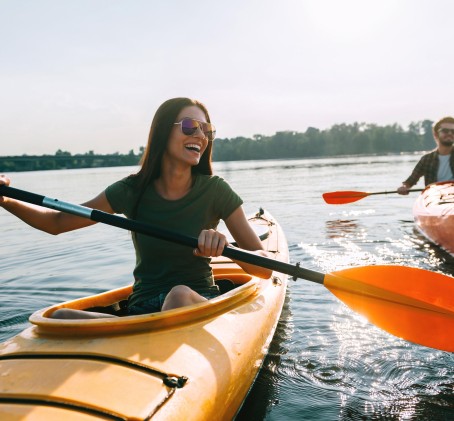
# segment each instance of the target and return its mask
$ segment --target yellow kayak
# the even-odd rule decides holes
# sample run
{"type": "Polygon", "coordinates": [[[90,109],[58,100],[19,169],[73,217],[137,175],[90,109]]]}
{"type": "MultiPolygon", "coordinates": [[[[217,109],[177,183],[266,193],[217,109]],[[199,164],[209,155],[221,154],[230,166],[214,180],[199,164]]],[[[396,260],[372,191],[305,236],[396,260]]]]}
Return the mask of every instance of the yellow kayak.
{"type": "MultiPolygon", "coordinates": [[[[222,256],[211,261],[215,277],[222,289],[229,285],[224,294],[206,302],[178,309],[145,315],[114,318],[83,320],[56,320],[49,317],[57,308],[89,309],[120,314],[122,305],[132,290],[129,286],[88,297],[55,305],[36,312],[30,317],[31,327],[0,345],[0,419],[11,420],[79,421],[100,420],[228,420],[234,418],[252,385],[265,357],[279,319],[286,292],[287,276],[275,271],[270,279],[258,279],[243,272],[240,267],[227,258],[222,256]]],[[[250,223],[260,232],[264,248],[272,253],[277,261],[288,262],[288,245],[282,229],[269,213],[261,212],[250,218],[250,223]]]]}

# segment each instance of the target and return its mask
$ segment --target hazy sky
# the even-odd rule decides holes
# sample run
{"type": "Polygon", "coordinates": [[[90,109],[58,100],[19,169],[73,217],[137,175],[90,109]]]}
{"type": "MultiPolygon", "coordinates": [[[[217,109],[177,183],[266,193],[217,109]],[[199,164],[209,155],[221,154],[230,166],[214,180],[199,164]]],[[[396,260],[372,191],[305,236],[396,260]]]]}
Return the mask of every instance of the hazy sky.
{"type": "Polygon", "coordinates": [[[270,135],[283,130],[305,131],[309,126],[324,129],[338,123],[367,122],[381,125],[397,123],[405,128],[411,122],[454,114],[453,50],[454,32],[454,2],[446,0],[191,0],[0,0],[0,155],[55,153],[59,148],[76,154],[93,150],[97,153],[127,152],[145,145],[151,120],[158,106],[170,97],[187,96],[199,99],[207,105],[220,138],[259,134],[270,135]]]}

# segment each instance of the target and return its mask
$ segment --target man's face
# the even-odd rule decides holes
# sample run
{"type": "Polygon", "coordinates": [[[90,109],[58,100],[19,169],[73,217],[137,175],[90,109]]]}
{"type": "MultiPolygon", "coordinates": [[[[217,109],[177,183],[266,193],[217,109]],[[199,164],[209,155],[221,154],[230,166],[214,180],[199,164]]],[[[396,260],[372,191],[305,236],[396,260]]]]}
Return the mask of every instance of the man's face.
{"type": "Polygon", "coordinates": [[[438,145],[442,146],[446,146],[448,147],[453,145],[454,141],[454,123],[442,123],[439,128],[435,135],[435,138],[438,145]]]}

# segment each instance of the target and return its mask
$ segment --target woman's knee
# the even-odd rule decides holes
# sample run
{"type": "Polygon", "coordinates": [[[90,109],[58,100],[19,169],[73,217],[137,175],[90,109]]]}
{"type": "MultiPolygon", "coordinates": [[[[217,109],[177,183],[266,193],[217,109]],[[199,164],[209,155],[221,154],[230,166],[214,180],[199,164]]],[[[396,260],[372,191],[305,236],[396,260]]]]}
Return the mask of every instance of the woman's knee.
{"type": "Polygon", "coordinates": [[[51,317],[55,319],[74,319],[76,315],[74,311],[74,310],[62,308],[63,309],[58,309],[51,314],[51,317]]]}
{"type": "Polygon", "coordinates": [[[184,285],[179,285],[174,287],[173,287],[167,295],[162,307],[162,310],[168,310],[193,304],[201,302],[207,300],[195,292],[195,291],[188,287],[184,285]]]}
{"type": "Polygon", "coordinates": [[[193,291],[192,289],[184,285],[177,285],[170,290],[167,296],[168,298],[169,296],[172,298],[178,299],[182,299],[183,300],[192,295],[193,291]]]}

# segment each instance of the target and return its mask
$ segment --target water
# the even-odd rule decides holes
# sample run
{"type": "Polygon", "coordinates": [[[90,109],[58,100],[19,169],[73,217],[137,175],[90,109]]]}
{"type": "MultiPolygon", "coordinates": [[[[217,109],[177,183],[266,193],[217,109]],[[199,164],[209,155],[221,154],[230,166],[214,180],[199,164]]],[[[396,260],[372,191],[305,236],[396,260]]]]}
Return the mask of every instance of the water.
{"type": "MultiPolygon", "coordinates": [[[[286,302],[276,335],[263,368],[239,416],[238,420],[433,420],[454,420],[454,354],[415,345],[394,337],[370,324],[339,301],[324,287],[304,280],[290,281],[286,302]]],[[[394,194],[367,197],[350,205],[328,205],[320,198],[323,192],[338,190],[380,191],[394,190],[411,171],[420,155],[378,156],[300,160],[276,160],[215,163],[215,172],[224,177],[243,198],[246,212],[254,212],[260,207],[266,208],[278,219],[287,235],[292,262],[324,273],[357,265],[398,264],[427,269],[449,275],[454,275],[454,259],[429,244],[414,231],[411,209],[417,193],[405,197],[394,194]]],[[[126,231],[99,224],[89,228],[55,237],[34,230],[0,209],[1,242],[0,277],[0,342],[28,327],[27,319],[32,312],[55,303],[95,293],[130,283],[134,259],[130,236],[126,231]]],[[[135,171],[135,167],[119,167],[10,174],[15,187],[71,202],[80,203],[96,195],[112,182],[135,171]]]]}

